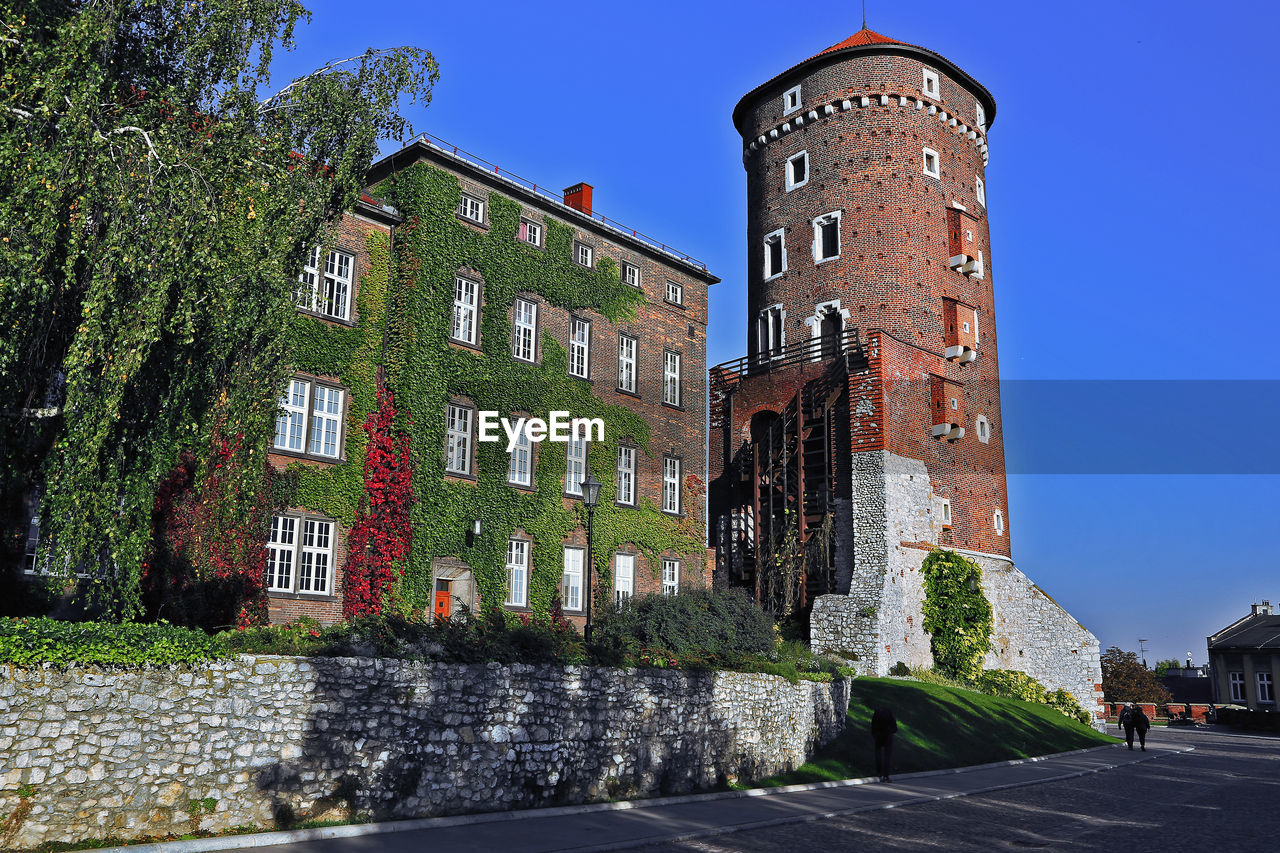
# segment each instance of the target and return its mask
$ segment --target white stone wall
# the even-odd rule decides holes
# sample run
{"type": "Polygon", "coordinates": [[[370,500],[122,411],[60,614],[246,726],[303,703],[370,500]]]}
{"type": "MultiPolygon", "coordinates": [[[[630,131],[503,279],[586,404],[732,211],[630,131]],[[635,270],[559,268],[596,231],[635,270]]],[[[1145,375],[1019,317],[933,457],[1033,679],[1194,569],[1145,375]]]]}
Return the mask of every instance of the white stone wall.
{"type": "MultiPolygon", "coordinates": [[[[913,666],[932,666],[929,635],[922,629],[923,580],[920,566],[942,531],[926,465],[883,450],[853,454],[853,513],[854,565],[847,595],[822,596],[815,601],[810,620],[810,638],[815,649],[848,657],[863,675],[885,675],[898,660],[913,666]]],[[[985,667],[1024,671],[1051,689],[1068,689],[1085,709],[1095,709],[1101,700],[1098,640],[1005,558],[956,549],[983,568],[983,590],[992,605],[994,619],[993,650],[986,658],[985,667]]]]}
{"type": "Polygon", "coordinates": [[[123,839],[252,825],[268,828],[295,820],[345,818],[357,814],[384,819],[577,803],[619,797],[682,793],[792,769],[844,728],[850,681],[795,683],[767,675],[573,667],[423,664],[389,660],[251,657],[193,669],[126,671],[0,668],[0,811],[0,849],[111,836],[123,839]]]}

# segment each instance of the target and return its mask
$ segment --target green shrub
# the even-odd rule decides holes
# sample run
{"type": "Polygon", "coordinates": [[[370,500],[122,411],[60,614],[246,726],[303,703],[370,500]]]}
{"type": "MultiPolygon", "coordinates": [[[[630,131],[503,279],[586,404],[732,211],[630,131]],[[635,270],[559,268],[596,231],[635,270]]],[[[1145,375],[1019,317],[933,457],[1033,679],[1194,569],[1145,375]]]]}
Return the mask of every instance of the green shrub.
{"type": "Polygon", "coordinates": [[[1046,690],[1037,680],[1019,671],[1009,670],[984,670],[973,681],[973,686],[987,695],[1016,699],[1041,704],[1048,704],[1046,690]]]}
{"type": "Polygon", "coordinates": [[[775,635],[772,621],[742,589],[725,590],[691,590],[672,595],[655,594],[630,598],[598,620],[593,633],[593,651],[603,663],[614,663],[637,658],[644,650],[662,650],[677,658],[689,655],[715,661],[730,661],[753,655],[767,656],[775,649],[775,635]]]}
{"type": "Polygon", "coordinates": [[[905,662],[901,661],[897,661],[888,671],[888,676],[901,677],[905,677],[911,675],[911,670],[905,662]]]}
{"type": "Polygon", "coordinates": [[[163,622],[152,624],[127,623],[67,622],[43,618],[0,619],[0,662],[22,667],[32,667],[47,663],[64,666],[72,664],[129,667],[152,665],[191,665],[229,658],[231,652],[222,642],[200,631],[179,627],[163,622]]]}
{"type": "Polygon", "coordinates": [[[992,608],[981,589],[982,572],[977,564],[950,550],[938,549],[931,552],[922,563],[921,571],[924,578],[923,627],[930,634],[931,650],[936,667],[956,679],[975,680],[982,671],[982,661],[988,650],[994,624],[992,608]]]}

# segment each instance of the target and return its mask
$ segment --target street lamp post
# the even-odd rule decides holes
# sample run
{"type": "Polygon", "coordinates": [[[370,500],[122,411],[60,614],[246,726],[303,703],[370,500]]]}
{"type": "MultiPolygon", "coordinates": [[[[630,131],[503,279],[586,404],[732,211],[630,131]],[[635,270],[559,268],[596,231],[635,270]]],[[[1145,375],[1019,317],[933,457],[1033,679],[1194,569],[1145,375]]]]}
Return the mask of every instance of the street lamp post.
{"type": "Polygon", "coordinates": [[[594,510],[597,505],[600,491],[602,484],[595,479],[589,470],[581,484],[583,503],[587,509],[587,547],[586,564],[584,574],[586,617],[584,632],[584,640],[590,644],[592,632],[592,590],[594,578],[593,537],[593,524],[594,510]]]}

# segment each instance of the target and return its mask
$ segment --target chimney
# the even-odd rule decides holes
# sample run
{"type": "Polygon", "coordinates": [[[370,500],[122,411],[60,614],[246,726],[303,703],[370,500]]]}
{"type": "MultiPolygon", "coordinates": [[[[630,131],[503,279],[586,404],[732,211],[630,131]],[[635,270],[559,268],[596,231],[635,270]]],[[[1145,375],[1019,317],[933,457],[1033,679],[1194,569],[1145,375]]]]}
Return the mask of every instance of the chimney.
{"type": "Polygon", "coordinates": [[[592,213],[593,191],[592,185],[580,182],[564,190],[564,205],[589,215],[592,213]]]}
{"type": "Polygon", "coordinates": [[[1253,604],[1251,610],[1251,614],[1257,616],[1267,616],[1272,615],[1272,609],[1269,600],[1263,599],[1261,604],[1253,604]]]}

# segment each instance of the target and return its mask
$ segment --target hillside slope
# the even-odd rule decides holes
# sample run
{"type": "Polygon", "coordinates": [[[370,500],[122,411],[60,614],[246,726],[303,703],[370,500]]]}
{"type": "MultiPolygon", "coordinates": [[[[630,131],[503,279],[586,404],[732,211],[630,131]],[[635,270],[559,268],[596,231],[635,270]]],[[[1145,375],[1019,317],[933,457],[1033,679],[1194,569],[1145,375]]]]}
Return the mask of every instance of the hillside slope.
{"type": "Polygon", "coordinates": [[[1044,705],[988,696],[967,690],[892,678],[859,678],[854,681],[846,730],[799,769],[763,780],[757,785],[764,787],[874,776],[873,743],[869,727],[872,711],[882,706],[892,709],[900,728],[894,740],[893,773],[897,774],[972,765],[1048,754],[1118,742],[1115,738],[1097,732],[1044,705]]]}

